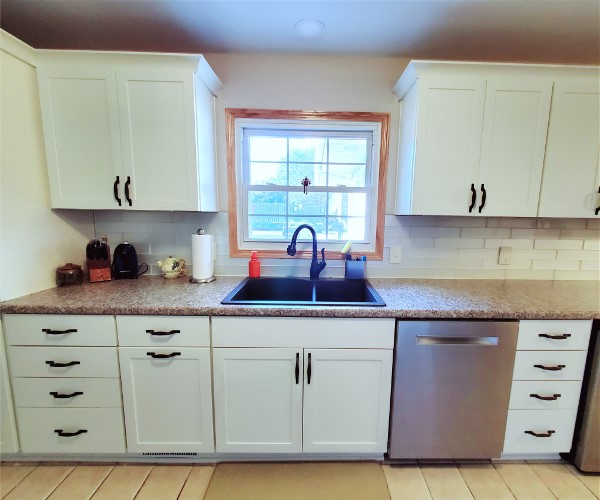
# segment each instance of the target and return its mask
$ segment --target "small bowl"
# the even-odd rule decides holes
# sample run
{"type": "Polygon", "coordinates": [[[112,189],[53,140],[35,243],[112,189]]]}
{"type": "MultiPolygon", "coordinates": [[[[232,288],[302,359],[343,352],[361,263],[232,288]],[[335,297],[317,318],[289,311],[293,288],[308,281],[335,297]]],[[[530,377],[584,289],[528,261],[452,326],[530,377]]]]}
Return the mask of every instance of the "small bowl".
{"type": "Polygon", "coordinates": [[[180,276],[181,272],[180,270],[176,270],[176,271],[167,272],[163,272],[162,275],[165,278],[176,278],[180,276]]]}

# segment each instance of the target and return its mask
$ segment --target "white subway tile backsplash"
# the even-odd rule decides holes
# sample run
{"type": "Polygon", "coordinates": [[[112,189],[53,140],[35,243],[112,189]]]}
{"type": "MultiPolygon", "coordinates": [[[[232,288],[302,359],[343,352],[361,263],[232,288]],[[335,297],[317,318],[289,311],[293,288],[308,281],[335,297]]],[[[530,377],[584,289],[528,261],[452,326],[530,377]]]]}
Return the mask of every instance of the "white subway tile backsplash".
{"type": "Polygon", "coordinates": [[[557,260],[564,260],[597,261],[599,257],[598,252],[590,250],[589,251],[583,250],[558,250],[557,260]]]}
{"type": "MultiPolygon", "coordinates": [[[[598,279],[600,263],[600,224],[599,220],[567,219],[404,216],[385,215],[384,256],[382,261],[369,261],[367,277],[429,278],[436,279],[598,279]],[[497,261],[499,246],[513,247],[511,265],[499,265],[497,261]],[[389,246],[402,246],[402,264],[389,263],[389,246]]],[[[229,258],[228,214],[224,212],[214,213],[174,212],[98,211],[94,213],[96,224],[96,235],[107,234],[112,249],[125,239],[137,248],[139,261],[151,264],[150,273],[160,274],[155,260],[171,255],[185,258],[191,270],[191,237],[200,226],[215,237],[216,257],[214,275],[247,276],[247,258],[229,258]]],[[[266,276],[308,276],[309,263],[308,259],[261,259],[262,274],[266,276]]],[[[343,260],[329,260],[322,276],[343,276],[343,260]]]]}
{"type": "Polygon", "coordinates": [[[512,229],[511,234],[511,238],[522,239],[559,239],[560,235],[560,229],[512,229]]]}
{"type": "Polygon", "coordinates": [[[535,240],[534,249],[545,249],[568,250],[566,249],[577,250],[582,249],[583,245],[583,240],[535,240]]]}
{"type": "Polygon", "coordinates": [[[461,238],[496,238],[494,239],[510,238],[511,234],[511,229],[507,228],[462,228],[460,234],[461,238]]]}
{"type": "Polygon", "coordinates": [[[434,242],[434,247],[445,248],[484,248],[484,239],[462,238],[436,238],[434,242]]]}
{"type": "Polygon", "coordinates": [[[580,271],[567,271],[557,270],[554,274],[554,279],[557,280],[600,280],[600,272],[579,270],[580,271]]]}
{"type": "Polygon", "coordinates": [[[456,238],[460,237],[460,228],[446,227],[410,227],[410,237],[421,238],[433,237],[434,238],[456,238]]]}
{"type": "Polygon", "coordinates": [[[534,260],[532,264],[532,269],[542,269],[565,270],[576,270],[580,269],[580,261],[562,260],[558,261],[542,260],[534,260]]]}
{"type": "Polygon", "coordinates": [[[534,248],[532,239],[486,239],[484,247],[487,248],[499,248],[503,246],[511,247],[514,249],[532,249],[534,248]]]}
{"type": "Polygon", "coordinates": [[[512,269],[506,269],[506,279],[531,280],[552,280],[554,277],[554,270],[534,270],[530,269],[526,270],[512,269]]]}

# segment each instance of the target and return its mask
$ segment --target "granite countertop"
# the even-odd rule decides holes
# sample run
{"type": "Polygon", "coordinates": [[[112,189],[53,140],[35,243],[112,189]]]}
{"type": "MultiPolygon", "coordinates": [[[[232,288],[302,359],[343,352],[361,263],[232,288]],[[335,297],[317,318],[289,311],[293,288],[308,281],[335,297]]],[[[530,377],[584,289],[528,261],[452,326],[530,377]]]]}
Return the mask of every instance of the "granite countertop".
{"type": "Polygon", "coordinates": [[[369,279],[386,303],[386,307],[306,306],[268,306],[222,305],[221,300],[244,278],[240,277],[217,277],[216,281],[206,284],[191,284],[187,278],[165,279],[159,276],[148,276],[137,279],[85,284],[46,290],[1,303],[0,308],[1,313],[44,314],[91,314],[271,316],[394,318],[517,319],[600,319],[600,287],[598,282],[570,281],[436,280],[410,279],[369,279]]]}

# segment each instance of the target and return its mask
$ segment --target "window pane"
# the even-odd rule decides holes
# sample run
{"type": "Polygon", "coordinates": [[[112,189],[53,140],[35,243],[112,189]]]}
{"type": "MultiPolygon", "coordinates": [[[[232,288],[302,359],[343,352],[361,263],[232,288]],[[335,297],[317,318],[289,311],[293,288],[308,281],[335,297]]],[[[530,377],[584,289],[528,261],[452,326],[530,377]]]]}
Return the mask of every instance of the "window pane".
{"type": "Polygon", "coordinates": [[[347,193],[348,199],[348,210],[347,215],[353,216],[364,217],[366,216],[367,204],[366,193],[347,193]]]}
{"type": "Polygon", "coordinates": [[[287,161],[287,139],[280,137],[263,137],[249,136],[248,139],[249,159],[251,162],[262,161],[275,161],[273,162],[287,161]]]}
{"type": "Polygon", "coordinates": [[[329,186],[365,187],[366,171],[366,165],[329,165],[329,186]]]}
{"type": "MultiPolygon", "coordinates": [[[[328,220],[328,240],[346,240],[350,239],[348,235],[348,218],[338,217],[330,217],[328,220]]],[[[364,239],[364,235],[359,238],[355,238],[356,240],[360,240],[364,239]]]]}
{"type": "Polygon", "coordinates": [[[295,137],[289,139],[289,162],[326,162],[327,160],[326,139],[318,137],[295,137]]]}
{"type": "Polygon", "coordinates": [[[249,167],[250,181],[250,185],[267,185],[271,184],[280,185],[287,185],[287,169],[285,163],[264,163],[252,162],[249,167]]]}
{"type": "Polygon", "coordinates": [[[308,216],[325,215],[326,213],[327,201],[327,194],[322,192],[310,192],[306,195],[301,192],[297,192],[293,193],[289,193],[289,216],[308,216]]]}
{"type": "Polygon", "coordinates": [[[282,231],[285,225],[285,217],[269,216],[252,216],[248,216],[248,229],[249,237],[253,239],[274,240],[283,240],[282,231]]]}
{"type": "Polygon", "coordinates": [[[287,196],[289,195],[285,192],[275,191],[250,191],[248,194],[248,214],[269,215],[281,215],[285,216],[286,212],[287,196]]]}
{"type": "Polygon", "coordinates": [[[329,163],[366,163],[367,153],[367,139],[345,139],[331,138],[329,141],[329,163]]]}
{"type": "Polygon", "coordinates": [[[366,218],[362,217],[350,217],[345,219],[346,225],[346,232],[343,239],[348,239],[356,241],[359,241],[367,239],[366,230],[366,218]]]}
{"type": "Polygon", "coordinates": [[[289,186],[302,186],[302,182],[305,177],[308,177],[311,183],[308,188],[310,192],[310,186],[327,186],[327,166],[324,164],[295,164],[290,164],[289,181],[289,186]]]}
{"type": "MultiPolygon", "coordinates": [[[[290,217],[288,224],[283,230],[283,235],[286,240],[291,238],[295,230],[302,224],[309,224],[314,229],[318,239],[322,241],[325,240],[325,217],[290,217]]],[[[303,229],[298,236],[298,240],[308,240],[312,241],[312,237],[310,231],[307,229],[303,229]]]]}

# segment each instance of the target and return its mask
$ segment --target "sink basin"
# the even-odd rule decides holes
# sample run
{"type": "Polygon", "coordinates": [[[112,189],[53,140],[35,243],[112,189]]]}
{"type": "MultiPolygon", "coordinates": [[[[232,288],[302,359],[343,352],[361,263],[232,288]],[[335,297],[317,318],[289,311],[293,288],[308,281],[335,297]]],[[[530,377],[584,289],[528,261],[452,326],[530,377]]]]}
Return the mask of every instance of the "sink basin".
{"type": "Polygon", "coordinates": [[[318,280],[311,280],[307,278],[277,277],[267,277],[265,278],[246,278],[222,300],[222,304],[273,305],[334,305],[357,306],[385,306],[385,302],[367,280],[354,280],[331,278],[322,278],[318,280]]]}

